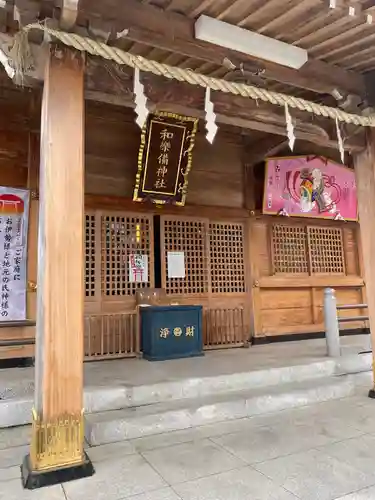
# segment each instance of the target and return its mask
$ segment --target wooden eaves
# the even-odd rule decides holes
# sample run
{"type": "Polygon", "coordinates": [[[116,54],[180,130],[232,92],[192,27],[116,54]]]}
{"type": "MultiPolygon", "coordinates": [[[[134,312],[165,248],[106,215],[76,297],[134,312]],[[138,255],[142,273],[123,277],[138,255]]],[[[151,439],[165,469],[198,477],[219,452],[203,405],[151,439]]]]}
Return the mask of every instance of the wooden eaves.
{"type": "MultiPolygon", "coordinates": [[[[203,10],[193,7],[194,3],[205,3],[191,0],[192,9],[189,14],[176,12],[172,9],[158,7],[149,2],[108,0],[100,2],[89,0],[40,1],[36,0],[15,0],[14,5],[6,4],[7,13],[5,26],[3,20],[2,31],[10,34],[23,25],[47,17],[55,19],[62,29],[67,29],[102,40],[128,50],[139,50],[140,46],[150,51],[151,57],[171,63],[177,59],[185,58],[207,67],[225,68],[229,60],[232,67],[240,68],[251,75],[261,73],[262,84],[268,87],[284,85],[296,94],[303,92],[309,97],[315,97],[318,102],[336,103],[333,95],[341,95],[344,99],[349,95],[357,97],[356,103],[368,103],[369,95],[366,88],[366,78],[363,74],[328,63],[321,59],[310,57],[308,63],[299,70],[295,70],[271,63],[257,60],[250,56],[195,40],[193,27],[195,19],[203,10]],[[17,12],[16,22],[12,19],[17,12]]],[[[214,93],[213,98],[218,116],[218,122],[237,125],[245,130],[258,130],[282,136],[286,133],[283,112],[264,104],[254,104],[245,99],[214,93]]],[[[86,78],[87,96],[91,99],[128,106],[132,106],[131,72],[121,69],[110,63],[103,64],[96,60],[90,60],[87,67],[86,78]]],[[[180,110],[198,116],[203,116],[203,94],[201,90],[173,82],[160,81],[151,75],[142,75],[151,105],[175,108],[179,106],[180,110]]],[[[301,113],[295,113],[297,138],[330,147],[336,147],[335,131],[331,122],[301,113]]],[[[350,150],[362,150],[364,143],[363,134],[357,127],[344,126],[345,147],[350,150]]],[[[268,0],[260,11],[265,15],[270,3],[275,4],[277,0],[268,0]]],[[[240,2],[235,0],[228,1],[234,10],[240,2]]],[[[319,9],[324,12],[324,2],[319,1],[319,9]]]]}

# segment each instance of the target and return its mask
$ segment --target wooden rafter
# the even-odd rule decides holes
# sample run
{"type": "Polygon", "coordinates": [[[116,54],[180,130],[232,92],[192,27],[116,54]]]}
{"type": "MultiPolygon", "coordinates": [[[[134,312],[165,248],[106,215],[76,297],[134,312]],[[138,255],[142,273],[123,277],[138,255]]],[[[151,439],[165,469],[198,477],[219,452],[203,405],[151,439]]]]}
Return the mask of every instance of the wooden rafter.
{"type": "Polygon", "coordinates": [[[246,158],[244,162],[245,166],[249,169],[253,167],[257,164],[264,161],[265,158],[277,155],[281,151],[288,146],[288,141],[285,137],[275,136],[271,135],[266,137],[262,140],[257,142],[256,144],[250,143],[245,142],[245,150],[246,158]]]}
{"type": "MultiPolygon", "coordinates": [[[[193,8],[191,13],[186,8],[183,16],[171,10],[162,10],[149,2],[109,0],[96,1],[90,0],[57,0],[53,3],[39,0],[15,0],[15,14],[22,26],[43,17],[46,5],[56,5],[55,13],[64,29],[81,31],[88,28],[91,35],[101,37],[128,50],[133,42],[135,51],[139,50],[148,58],[150,50],[153,57],[168,60],[178,58],[178,64],[189,65],[200,71],[203,65],[208,67],[222,78],[228,70],[228,66],[238,68],[242,67],[247,73],[260,73],[263,80],[267,85],[278,82],[291,88],[298,88],[320,94],[342,95],[353,94],[365,99],[366,93],[363,76],[320,59],[326,50],[336,50],[337,46],[333,43],[338,27],[345,32],[362,33],[357,26],[346,28],[349,16],[333,17],[333,22],[321,30],[322,23],[317,25],[317,30],[304,31],[304,26],[298,28],[298,16],[303,16],[307,9],[320,9],[321,15],[325,12],[324,0],[310,4],[311,0],[297,2],[290,0],[290,6],[281,16],[283,21],[280,25],[280,16],[270,18],[270,5],[277,4],[277,0],[266,0],[261,10],[257,10],[247,16],[250,25],[242,23],[246,28],[254,24],[256,31],[304,46],[313,53],[317,50],[319,60],[312,57],[299,71],[269,62],[262,61],[248,55],[196,40],[194,36],[194,21],[202,9],[193,8]],[[294,32],[295,25],[298,34],[295,40],[288,35],[276,36],[277,31],[294,32]],[[321,42],[323,33],[334,33],[333,41],[321,42]],[[313,35],[316,49],[307,42],[313,35]],[[120,40],[116,39],[119,32],[125,36],[120,40]],[[78,6],[78,16],[74,10],[78,6]]],[[[232,1],[216,16],[224,21],[226,15],[235,16],[241,2],[232,1]]],[[[371,41],[371,33],[364,23],[363,27],[364,39],[371,41]]],[[[358,62],[358,70],[362,70],[364,63],[361,58],[358,62]]],[[[306,24],[311,27],[314,21],[310,19],[306,24]]],[[[207,9],[213,8],[211,2],[207,2],[207,9]]],[[[362,1],[363,16],[366,10],[362,1]]],[[[371,62],[374,58],[370,56],[367,60],[371,62]]],[[[345,48],[345,42],[338,47],[345,48]]]]}
{"type": "Polygon", "coordinates": [[[60,25],[63,30],[70,30],[75,24],[77,19],[78,9],[79,0],[62,0],[62,3],[60,19],[60,25]]]}
{"type": "Polygon", "coordinates": [[[365,10],[375,7],[375,0],[366,0],[362,5],[362,9],[365,10]]]}
{"type": "MultiPolygon", "coordinates": [[[[220,92],[213,92],[212,96],[218,123],[224,124],[286,137],[285,115],[282,107],[278,108],[266,103],[253,101],[244,97],[230,95],[220,92]]],[[[105,62],[95,58],[89,58],[86,67],[86,88],[91,99],[130,107],[134,106],[132,72],[128,67],[118,67],[115,63],[105,62]]],[[[176,81],[170,81],[154,75],[143,73],[142,78],[149,104],[153,108],[168,111],[177,111],[199,117],[204,119],[204,88],[176,81]]],[[[297,138],[328,147],[337,147],[336,135],[333,121],[315,116],[293,109],[292,114],[296,126],[295,131],[297,138]]],[[[31,44],[31,48],[34,55],[34,65],[30,74],[26,76],[23,83],[27,85],[37,85],[43,77],[41,69],[44,65],[44,51],[36,45],[31,44]]],[[[357,129],[353,125],[343,129],[345,141],[345,148],[349,150],[359,150],[363,148],[363,134],[361,130],[356,134],[357,129]]],[[[9,38],[0,35],[5,41],[9,38]]]]}
{"type": "Polygon", "coordinates": [[[39,19],[39,17],[41,6],[41,2],[37,0],[14,0],[14,7],[13,15],[14,19],[21,27],[26,25],[39,19]]]}
{"type": "Polygon", "coordinates": [[[91,0],[81,0],[79,11],[78,22],[82,24],[88,23],[93,30],[113,35],[126,29],[127,33],[124,39],[160,49],[164,51],[173,52],[204,62],[222,66],[225,60],[231,61],[234,66],[238,67],[242,64],[262,71],[262,77],[271,80],[323,94],[332,94],[336,88],[344,94],[350,93],[365,96],[365,90],[362,76],[335,66],[316,60],[311,59],[299,70],[295,70],[272,63],[258,60],[251,56],[199,41],[194,39],[194,19],[168,11],[164,11],[151,5],[141,3],[135,0],[128,0],[124,3],[114,1],[108,2],[95,2],[91,0]]]}

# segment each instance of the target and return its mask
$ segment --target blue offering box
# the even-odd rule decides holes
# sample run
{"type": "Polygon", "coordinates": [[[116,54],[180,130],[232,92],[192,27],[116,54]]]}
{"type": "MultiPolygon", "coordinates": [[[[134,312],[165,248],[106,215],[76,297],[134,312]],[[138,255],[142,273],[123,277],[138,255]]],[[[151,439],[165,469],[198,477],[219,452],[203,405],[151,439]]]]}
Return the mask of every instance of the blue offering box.
{"type": "Polygon", "coordinates": [[[151,361],[156,361],[190,357],[203,355],[202,326],[202,306],[151,306],[140,308],[141,322],[141,339],[143,354],[144,358],[151,361]]]}

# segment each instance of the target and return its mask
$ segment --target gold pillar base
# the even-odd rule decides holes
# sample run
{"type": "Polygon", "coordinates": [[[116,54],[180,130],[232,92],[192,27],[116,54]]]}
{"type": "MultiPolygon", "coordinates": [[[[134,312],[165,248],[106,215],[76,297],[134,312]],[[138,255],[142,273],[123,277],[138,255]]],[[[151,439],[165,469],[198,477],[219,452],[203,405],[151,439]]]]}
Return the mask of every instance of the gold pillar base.
{"type": "Polygon", "coordinates": [[[38,416],[33,408],[32,415],[32,433],[30,453],[30,463],[32,470],[40,472],[60,468],[64,468],[78,465],[83,463],[85,459],[83,447],[84,435],[84,422],[83,411],[78,415],[63,415],[51,421],[44,421],[42,417],[38,416]]]}

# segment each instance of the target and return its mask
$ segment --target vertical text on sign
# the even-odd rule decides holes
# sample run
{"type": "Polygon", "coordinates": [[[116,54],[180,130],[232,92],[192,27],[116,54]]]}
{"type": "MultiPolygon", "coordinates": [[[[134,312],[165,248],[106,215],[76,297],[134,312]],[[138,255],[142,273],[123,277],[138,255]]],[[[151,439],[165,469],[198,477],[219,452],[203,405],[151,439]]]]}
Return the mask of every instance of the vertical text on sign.
{"type": "Polygon", "coordinates": [[[133,197],[134,201],[142,202],[146,200],[161,204],[170,203],[183,206],[186,198],[188,183],[188,176],[192,163],[192,153],[197,126],[197,119],[164,112],[159,112],[154,114],[149,114],[142,132],[141,141],[138,157],[138,167],[133,197]]]}
{"type": "Polygon", "coordinates": [[[156,190],[168,188],[167,187],[165,178],[168,173],[169,155],[172,145],[171,140],[173,139],[174,133],[166,128],[164,128],[160,133],[160,153],[158,157],[158,166],[156,174],[157,176],[154,186],[156,190]]]}
{"type": "Polygon", "coordinates": [[[27,233],[29,206],[29,192],[25,190],[14,189],[6,187],[0,187],[0,282],[1,290],[0,313],[0,321],[14,321],[26,319],[26,272],[27,250],[27,233]]]}

